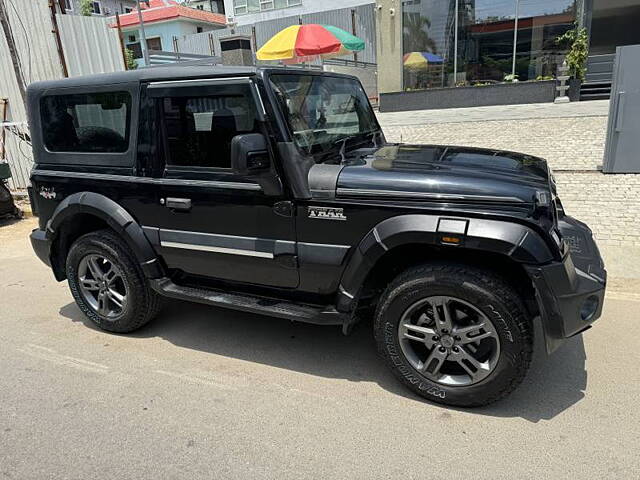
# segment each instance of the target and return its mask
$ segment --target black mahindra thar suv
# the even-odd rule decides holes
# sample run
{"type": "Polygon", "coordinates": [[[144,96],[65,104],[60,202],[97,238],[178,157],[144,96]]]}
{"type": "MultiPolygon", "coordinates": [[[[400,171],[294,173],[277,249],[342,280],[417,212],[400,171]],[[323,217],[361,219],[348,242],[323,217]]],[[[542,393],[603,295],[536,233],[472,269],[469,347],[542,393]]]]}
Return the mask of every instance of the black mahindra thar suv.
{"type": "Polygon", "coordinates": [[[40,225],[30,236],[36,254],[51,267],[57,281],[67,280],[78,307],[100,328],[113,332],[132,332],[154,318],[164,298],[176,298],[318,325],[339,325],[346,335],[357,322],[369,320],[382,358],[402,383],[422,397],[441,403],[460,406],[482,406],[508,395],[523,380],[532,358],[534,323],[540,321],[547,351],[552,352],[567,338],[585,331],[601,314],[607,275],[589,227],[565,214],[546,161],[520,153],[441,145],[407,145],[387,142],[360,82],[351,76],[286,68],[173,66],[36,83],[28,88],[28,106],[34,154],[31,197],[40,225]]]}

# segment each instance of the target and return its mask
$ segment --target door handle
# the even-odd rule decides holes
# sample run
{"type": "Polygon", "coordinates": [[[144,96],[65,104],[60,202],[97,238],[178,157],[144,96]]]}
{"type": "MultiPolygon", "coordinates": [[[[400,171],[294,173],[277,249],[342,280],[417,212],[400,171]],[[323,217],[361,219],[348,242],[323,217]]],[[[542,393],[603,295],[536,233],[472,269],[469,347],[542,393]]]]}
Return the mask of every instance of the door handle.
{"type": "Polygon", "coordinates": [[[167,197],[167,198],[160,201],[168,208],[178,211],[190,211],[192,206],[191,199],[183,198],[177,198],[167,197]]]}
{"type": "Polygon", "coordinates": [[[623,128],[624,114],[624,108],[625,92],[618,92],[618,97],[616,114],[615,119],[615,132],[621,132],[623,128]]]}

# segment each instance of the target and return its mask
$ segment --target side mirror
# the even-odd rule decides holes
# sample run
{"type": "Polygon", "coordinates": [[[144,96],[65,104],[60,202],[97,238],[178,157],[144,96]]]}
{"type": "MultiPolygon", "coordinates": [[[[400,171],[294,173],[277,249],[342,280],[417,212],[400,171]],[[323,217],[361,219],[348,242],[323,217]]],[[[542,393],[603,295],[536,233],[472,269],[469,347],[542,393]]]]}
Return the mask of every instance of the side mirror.
{"type": "Polygon", "coordinates": [[[234,172],[240,175],[246,176],[257,175],[269,171],[271,164],[266,140],[263,134],[256,133],[251,133],[234,136],[231,142],[231,166],[234,172]]]}

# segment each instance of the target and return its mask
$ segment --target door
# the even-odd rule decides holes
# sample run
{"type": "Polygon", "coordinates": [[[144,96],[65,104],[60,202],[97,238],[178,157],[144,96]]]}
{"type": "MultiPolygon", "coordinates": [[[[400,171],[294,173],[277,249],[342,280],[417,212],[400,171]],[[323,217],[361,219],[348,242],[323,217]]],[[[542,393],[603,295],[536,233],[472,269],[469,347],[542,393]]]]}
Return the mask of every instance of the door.
{"type": "Polygon", "coordinates": [[[145,230],[155,242],[168,267],[192,275],[197,275],[217,280],[265,286],[294,288],[298,283],[294,218],[280,208],[287,199],[281,194],[266,193],[256,178],[239,176],[231,170],[230,143],[234,135],[265,132],[255,88],[248,79],[230,80],[200,80],[150,84],[147,91],[155,100],[160,129],[160,161],[163,167],[156,177],[157,191],[155,223],[145,230]]]}

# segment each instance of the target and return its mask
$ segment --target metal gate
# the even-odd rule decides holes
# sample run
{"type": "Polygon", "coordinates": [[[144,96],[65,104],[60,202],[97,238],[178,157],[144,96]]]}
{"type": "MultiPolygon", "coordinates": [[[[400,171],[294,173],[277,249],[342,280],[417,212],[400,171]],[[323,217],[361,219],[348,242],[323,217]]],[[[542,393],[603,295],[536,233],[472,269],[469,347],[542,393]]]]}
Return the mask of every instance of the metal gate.
{"type": "Polygon", "coordinates": [[[604,173],[640,173],[640,110],[640,45],[618,47],[615,62],[605,154],[603,169],[604,173]]]}

